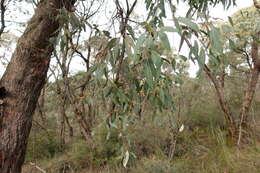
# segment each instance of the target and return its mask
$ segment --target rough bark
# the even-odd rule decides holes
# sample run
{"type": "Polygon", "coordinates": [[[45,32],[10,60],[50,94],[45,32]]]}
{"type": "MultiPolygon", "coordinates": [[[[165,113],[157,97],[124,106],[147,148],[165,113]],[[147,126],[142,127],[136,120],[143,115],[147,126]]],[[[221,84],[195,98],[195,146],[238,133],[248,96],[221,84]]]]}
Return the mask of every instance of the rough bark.
{"type": "Polygon", "coordinates": [[[55,37],[59,28],[59,22],[57,19],[58,9],[63,7],[64,1],[58,0],[43,0],[38,6],[24,33],[19,40],[15,51],[12,56],[11,60],[0,82],[0,86],[5,88],[7,92],[6,97],[2,99],[3,103],[0,121],[0,173],[17,173],[21,172],[21,168],[24,161],[27,142],[32,123],[32,118],[40,93],[45,81],[51,55],[54,48],[50,42],[50,38],[55,37]]]}

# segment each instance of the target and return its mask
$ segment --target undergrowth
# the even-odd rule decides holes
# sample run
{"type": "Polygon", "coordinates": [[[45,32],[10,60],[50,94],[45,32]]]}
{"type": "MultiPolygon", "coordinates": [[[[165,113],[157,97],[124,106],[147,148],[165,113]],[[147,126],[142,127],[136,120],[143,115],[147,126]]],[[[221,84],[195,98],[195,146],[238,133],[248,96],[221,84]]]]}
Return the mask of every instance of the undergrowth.
{"type": "MultiPolygon", "coordinates": [[[[122,165],[122,159],[120,149],[122,142],[116,130],[110,132],[110,139],[107,139],[107,131],[103,128],[95,129],[96,134],[89,142],[79,138],[75,138],[64,151],[54,150],[54,154],[48,150],[56,145],[50,145],[39,137],[36,141],[37,142],[38,158],[36,164],[48,173],[71,173],[75,172],[82,173],[94,172],[107,173],[117,173],[121,172],[136,173],[214,173],[246,173],[244,172],[256,173],[260,173],[260,142],[255,139],[255,143],[246,145],[239,149],[233,146],[229,146],[225,136],[225,131],[218,128],[202,128],[198,127],[192,130],[186,129],[177,136],[176,141],[176,145],[174,155],[172,159],[168,159],[169,143],[169,128],[160,126],[151,123],[147,123],[142,126],[132,126],[129,131],[129,136],[131,143],[129,150],[135,154],[135,157],[131,157],[125,169],[122,165]]],[[[27,157],[27,163],[24,167],[23,172],[28,172],[32,170],[37,173],[37,169],[29,165],[35,157],[30,149],[32,142],[30,142],[27,157]]],[[[53,136],[52,142],[56,138],[53,136]]]]}

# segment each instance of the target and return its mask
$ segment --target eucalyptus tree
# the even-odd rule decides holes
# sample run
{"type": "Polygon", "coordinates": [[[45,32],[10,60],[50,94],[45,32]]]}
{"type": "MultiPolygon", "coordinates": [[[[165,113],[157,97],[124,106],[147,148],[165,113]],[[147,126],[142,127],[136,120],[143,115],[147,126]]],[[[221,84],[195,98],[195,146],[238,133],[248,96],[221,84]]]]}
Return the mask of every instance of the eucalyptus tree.
{"type": "Polygon", "coordinates": [[[240,121],[238,125],[238,139],[237,144],[239,144],[242,139],[242,133],[250,127],[249,123],[250,115],[250,108],[256,91],[259,78],[260,69],[259,46],[259,33],[260,35],[259,20],[260,17],[259,12],[259,7],[254,0],[254,6],[249,8],[243,9],[238,12],[232,16],[234,22],[232,23],[234,29],[228,38],[231,45],[231,51],[233,51],[233,57],[233,62],[235,62],[235,66],[232,62],[229,63],[231,67],[245,75],[247,86],[243,100],[240,113],[240,121]],[[240,57],[238,58],[234,58],[235,57],[240,57]]]}
{"type": "Polygon", "coordinates": [[[259,64],[260,60],[258,51],[259,47],[259,23],[257,19],[259,19],[259,15],[258,10],[254,7],[250,8],[241,10],[230,18],[230,24],[225,24],[220,27],[213,28],[209,35],[208,43],[207,42],[209,50],[208,54],[209,58],[209,62],[204,64],[203,70],[204,70],[212,82],[216,90],[218,99],[221,106],[221,108],[225,115],[231,136],[236,139],[237,145],[240,145],[242,138],[250,134],[250,127],[249,123],[250,109],[254,95],[256,90],[259,77],[259,64]],[[241,98],[242,101],[241,106],[240,113],[236,115],[235,111],[231,109],[226,97],[225,86],[225,80],[230,77],[232,77],[232,71],[240,72],[240,76],[244,78],[244,97],[241,98]],[[209,41],[213,44],[209,44],[208,45],[209,41]]]}
{"type": "Polygon", "coordinates": [[[42,88],[44,84],[52,52],[54,48],[49,39],[57,36],[60,24],[58,17],[59,13],[59,9],[65,8],[70,11],[74,4],[70,1],[46,0],[39,3],[33,17],[28,23],[28,25],[24,33],[19,40],[15,51],[0,82],[1,88],[1,107],[0,130],[0,136],[1,140],[0,145],[0,171],[3,173],[21,172],[21,167],[24,161],[27,141],[31,127],[33,113],[42,88]]]}
{"type": "MultiPolygon", "coordinates": [[[[219,22],[213,21],[210,17],[210,13],[207,7],[209,3],[217,3],[220,1],[203,1],[203,3],[199,3],[198,1],[189,1],[189,4],[193,6],[187,13],[186,18],[181,17],[177,17],[176,8],[172,3],[169,3],[173,14],[174,26],[173,28],[181,37],[180,49],[185,42],[189,49],[188,59],[198,64],[200,68],[199,72],[205,72],[215,88],[218,101],[223,112],[229,134],[233,142],[235,142],[239,145],[244,134],[244,137],[248,132],[248,118],[251,105],[257,85],[260,70],[259,67],[259,32],[258,11],[257,13],[259,7],[256,1],[252,1],[257,9],[252,12],[247,12],[243,15],[247,15],[242,20],[237,13],[234,21],[229,17],[230,24],[219,26],[219,22]],[[230,75],[230,69],[234,69],[246,72],[248,79],[243,101],[239,115],[234,115],[227,100],[225,90],[225,78],[230,75]],[[238,63],[238,56],[231,56],[231,52],[239,54],[240,59],[240,63],[238,63]],[[200,24],[197,24],[195,19],[200,20],[200,24]],[[239,116],[239,120],[235,118],[239,116]]],[[[229,1],[221,1],[226,8],[232,3],[229,1]]],[[[163,12],[161,16],[166,16],[163,12]]]]}

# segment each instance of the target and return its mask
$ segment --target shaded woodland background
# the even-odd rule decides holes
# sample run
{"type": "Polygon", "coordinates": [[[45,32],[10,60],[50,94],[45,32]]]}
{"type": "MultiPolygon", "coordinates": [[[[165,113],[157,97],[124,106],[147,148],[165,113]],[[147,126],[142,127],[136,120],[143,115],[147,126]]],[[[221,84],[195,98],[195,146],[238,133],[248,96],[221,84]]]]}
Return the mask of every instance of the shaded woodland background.
{"type": "MultiPolygon", "coordinates": [[[[194,79],[187,76],[183,77],[184,81],[181,87],[172,88],[176,107],[176,111],[173,115],[166,112],[155,112],[150,110],[148,102],[143,114],[142,120],[134,116],[132,122],[128,124],[127,131],[118,126],[108,127],[104,120],[104,115],[108,110],[104,110],[108,102],[98,96],[87,94],[98,89],[93,86],[89,86],[85,91],[88,96],[88,102],[85,102],[85,109],[88,115],[88,122],[90,122],[92,136],[91,140],[85,141],[83,135],[80,135],[80,127],[78,124],[73,111],[73,106],[66,105],[66,115],[69,121],[70,125],[66,124],[66,121],[62,115],[62,109],[59,95],[54,94],[57,90],[55,82],[48,84],[45,89],[45,102],[44,107],[38,108],[35,116],[33,129],[30,136],[27,152],[27,164],[24,172],[32,170],[38,172],[28,163],[32,162],[38,164],[48,172],[61,172],[66,170],[68,172],[78,171],[85,172],[147,172],[152,173],[165,172],[169,173],[176,172],[232,172],[236,173],[243,172],[258,172],[260,168],[259,155],[259,113],[260,105],[259,101],[260,94],[258,89],[252,107],[252,114],[251,125],[254,129],[247,141],[239,151],[229,143],[226,137],[227,133],[225,130],[224,119],[221,115],[222,113],[216,100],[214,89],[203,73],[200,77],[194,79]],[[123,156],[122,151],[125,146],[130,152],[130,159],[127,168],[122,167],[123,156]],[[181,123],[185,126],[183,132],[178,132],[175,126],[180,127],[181,123]],[[71,135],[73,130],[73,138],[71,135]]],[[[242,93],[243,95],[241,78],[238,76],[227,80],[228,96],[229,101],[233,110],[236,110],[240,108],[242,93]]],[[[73,83],[76,83],[84,73],[80,73],[68,79],[73,83]]]]}
{"type": "MultiPolygon", "coordinates": [[[[26,151],[25,160],[17,158],[23,173],[34,172],[60,173],[89,172],[119,173],[124,172],[171,173],[175,172],[186,173],[229,173],[260,172],[260,91],[259,76],[260,70],[259,45],[260,7],[257,1],[252,1],[252,6],[239,10],[226,21],[210,15],[210,8],[218,4],[223,5],[223,11],[236,3],[230,0],[198,1],[192,0],[175,3],[162,0],[158,1],[146,0],[141,3],[136,1],[116,1],[95,0],[64,3],[48,14],[50,0],[40,2],[32,1],[3,1],[1,3],[2,26],[1,35],[1,48],[4,52],[0,59],[2,65],[11,75],[10,64],[20,64],[16,62],[10,63],[10,53],[17,44],[16,52],[13,56],[18,58],[21,64],[32,64],[32,74],[29,69],[23,73],[30,77],[38,72],[39,76],[30,78],[36,81],[41,77],[43,84],[32,98],[36,99],[31,131],[29,113],[25,113],[24,122],[28,121],[29,137],[24,136],[26,151]],[[37,9],[34,17],[28,24],[11,22],[13,10],[30,16],[31,11],[26,11],[21,4],[31,5],[37,9]],[[32,44],[37,54],[32,53],[19,57],[19,52],[24,44],[27,51],[32,44]],[[19,41],[15,33],[6,29],[14,27],[24,30],[25,24],[27,28],[19,41]],[[45,61],[36,65],[39,61],[31,62],[37,56],[42,58],[49,57],[50,63],[45,61]],[[184,3],[188,9],[182,17],[178,12],[184,3]],[[190,76],[189,71],[195,65],[198,70],[195,77],[190,76]],[[41,23],[42,18],[55,24],[48,27],[41,23]],[[46,27],[41,33],[35,32],[36,26],[46,27]],[[37,49],[46,44],[45,49],[37,49]],[[141,8],[144,14],[139,14],[141,8]],[[39,91],[39,98],[35,98],[39,91]],[[41,37],[43,41],[37,41],[41,37]]],[[[13,86],[5,86],[9,81],[5,74],[0,82],[10,93],[13,86]]],[[[24,81],[17,80],[17,87],[27,97],[24,81]]],[[[10,158],[11,154],[2,154],[7,145],[2,140],[0,158],[10,158]]],[[[2,106],[9,102],[8,98],[0,98],[2,106]]],[[[2,171],[11,172],[5,166],[1,165],[2,171]]],[[[1,109],[1,115],[8,117],[8,113],[1,109]]],[[[6,137],[1,123],[1,136],[6,137]]],[[[35,89],[32,83],[30,92],[35,89]]]]}

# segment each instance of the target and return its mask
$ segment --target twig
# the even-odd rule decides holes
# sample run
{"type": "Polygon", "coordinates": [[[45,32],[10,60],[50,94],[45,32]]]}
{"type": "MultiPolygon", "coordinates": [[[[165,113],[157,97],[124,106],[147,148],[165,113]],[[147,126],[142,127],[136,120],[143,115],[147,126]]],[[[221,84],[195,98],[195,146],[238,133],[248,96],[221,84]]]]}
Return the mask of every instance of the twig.
{"type": "Polygon", "coordinates": [[[6,0],[1,0],[0,9],[1,7],[0,11],[1,9],[1,23],[0,34],[0,38],[3,32],[4,32],[5,24],[5,16],[6,6],[4,5],[5,1],[6,0]]]}
{"type": "Polygon", "coordinates": [[[37,169],[43,173],[47,173],[47,172],[35,164],[36,163],[30,162],[29,164],[33,166],[37,169]]]}

